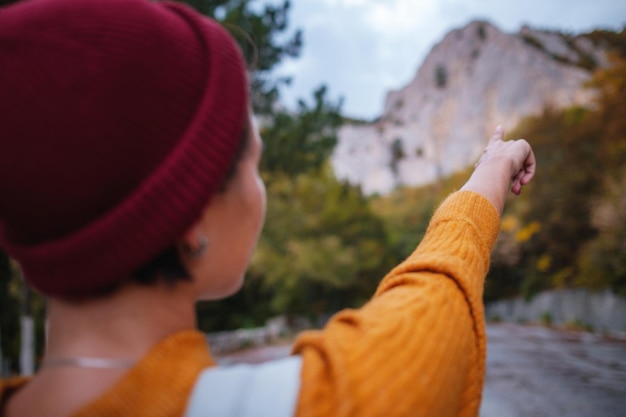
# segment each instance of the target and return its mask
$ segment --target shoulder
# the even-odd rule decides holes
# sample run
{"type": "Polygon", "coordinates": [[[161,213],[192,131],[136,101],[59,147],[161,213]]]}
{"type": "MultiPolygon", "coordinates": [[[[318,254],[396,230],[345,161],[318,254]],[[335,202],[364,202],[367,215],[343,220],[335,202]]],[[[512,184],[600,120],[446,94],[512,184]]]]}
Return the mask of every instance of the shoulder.
{"type": "Polygon", "coordinates": [[[0,378],[0,415],[2,415],[4,409],[10,397],[16,392],[23,387],[29,382],[31,378],[23,377],[14,377],[16,378],[4,379],[0,378]]]}

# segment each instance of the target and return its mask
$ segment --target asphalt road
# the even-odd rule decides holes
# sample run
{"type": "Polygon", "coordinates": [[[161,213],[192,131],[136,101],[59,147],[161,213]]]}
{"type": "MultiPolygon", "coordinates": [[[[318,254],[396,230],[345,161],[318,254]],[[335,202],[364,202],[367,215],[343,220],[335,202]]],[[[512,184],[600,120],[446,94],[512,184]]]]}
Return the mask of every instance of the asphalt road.
{"type": "Polygon", "coordinates": [[[582,332],[563,331],[537,326],[525,326],[509,324],[489,325],[487,329],[488,338],[487,371],[481,417],[550,417],[554,416],[581,417],[626,417],[626,341],[613,340],[600,335],[582,332]]]}
{"type": "MultiPolygon", "coordinates": [[[[626,417],[626,341],[607,338],[603,336],[589,333],[557,330],[539,326],[525,326],[510,324],[498,324],[487,326],[488,339],[487,372],[480,417],[626,417]]],[[[252,349],[219,357],[218,361],[223,364],[248,363],[257,363],[288,356],[290,349],[289,344],[252,349]]]]}

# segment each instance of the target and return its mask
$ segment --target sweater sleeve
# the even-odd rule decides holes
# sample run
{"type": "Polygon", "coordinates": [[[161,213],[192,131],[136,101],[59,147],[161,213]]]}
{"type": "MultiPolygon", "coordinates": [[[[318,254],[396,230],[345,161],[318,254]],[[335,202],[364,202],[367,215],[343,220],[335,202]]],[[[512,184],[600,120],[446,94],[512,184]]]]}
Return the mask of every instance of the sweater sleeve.
{"type": "Polygon", "coordinates": [[[482,297],[484,279],[489,267],[489,256],[499,231],[499,216],[494,206],[477,193],[464,191],[450,195],[434,214],[424,239],[410,257],[391,271],[381,282],[372,300],[360,309],[343,311],[335,315],[323,330],[304,333],[296,341],[294,352],[303,355],[301,386],[296,413],[298,417],[325,416],[478,416],[484,377],[486,343],[482,297]]]}
{"type": "Polygon", "coordinates": [[[20,389],[24,387],[31,379],[31,377],[15,377],[8,379],[4,379],[0,378],[0,416],[4,416],[5,408],[10,397],[16,392],[20,389]]]}

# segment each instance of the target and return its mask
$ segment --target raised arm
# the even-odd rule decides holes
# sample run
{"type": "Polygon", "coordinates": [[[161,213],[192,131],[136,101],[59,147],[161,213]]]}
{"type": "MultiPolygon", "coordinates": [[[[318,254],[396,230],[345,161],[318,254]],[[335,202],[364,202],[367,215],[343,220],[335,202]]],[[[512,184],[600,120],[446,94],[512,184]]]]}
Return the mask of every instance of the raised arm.
{"type": "Polygon", "coordinates": [[[461,190],[473,191],[480,194],[489,200],[496,208],[501,215],[508,187],[511,186],[511,191],[516,195],[520,195],[523,186],[530,182],[535,173],[536,163],[533,152],[528,142],[522,139],[503,142],[504,129],[499,125],[477,163],[475,170],[470,178],[461,190]]]}
{"type": "Polygon", "coordinates": [[[489,256],[499,231],[499,216],[510,181],[516,194],[532,178],[535,168],[533,153],[525,141],[503,142],[500,128],[490,142],[473,175],[461,191],[450,196],[434,214],[425,237],[413,254],[384,278],[372,300],[361,309],[343,311],[334,316],[323,331],[305,333],[297,340],[294,350],[303,356],[301,387],[297,411],[297,416],[477,416],[483,387],[486,342],[482,298],[484,279],[489,267],[489,256]]]}

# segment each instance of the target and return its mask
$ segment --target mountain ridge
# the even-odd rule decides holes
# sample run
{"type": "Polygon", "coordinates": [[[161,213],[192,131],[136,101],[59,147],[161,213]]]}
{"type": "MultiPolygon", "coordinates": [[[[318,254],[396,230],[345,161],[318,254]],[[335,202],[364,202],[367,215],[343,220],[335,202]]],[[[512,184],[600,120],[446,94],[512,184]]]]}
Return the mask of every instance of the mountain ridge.
{"type": "Polygon", "coordinates": [[[539,113],[548,107],[561,108],[573,105],[589,105],[594,97],[594,91],[583,87],[595,67],[609,65],[606,51],[585,35],[571,36],[524,26],[518,33],[508,34],[487,21],[477,20],[450,32],[433,47],[410,82],[402,88],[388,92],[381,117],[372,123],[350,123],[339,128],[337,145],[331,157],[331,163],[338,178],[360,186],[365,194],[385,194],[400,186],[419,186],[431,183],[465,168],[477,159],[494,127],[499,123],[512,130],[524,117],[539,113]]]}

